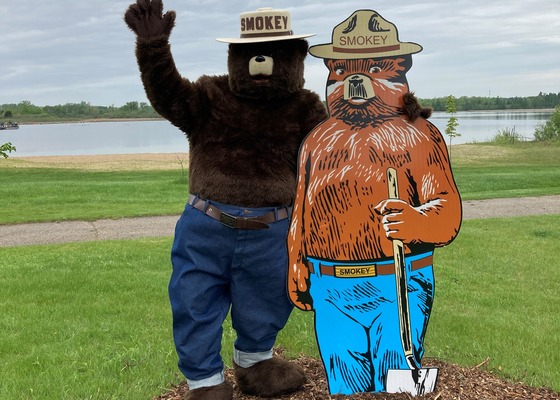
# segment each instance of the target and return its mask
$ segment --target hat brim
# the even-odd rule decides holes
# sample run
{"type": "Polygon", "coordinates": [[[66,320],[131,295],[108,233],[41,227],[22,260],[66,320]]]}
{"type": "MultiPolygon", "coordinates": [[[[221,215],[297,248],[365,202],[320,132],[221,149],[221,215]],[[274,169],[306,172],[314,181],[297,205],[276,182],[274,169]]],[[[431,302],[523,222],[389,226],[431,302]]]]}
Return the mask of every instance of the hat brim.
{"type": "Polygon", "coordinates": [[[253,43],[268,42],[277,41],[298,39],[302,39],[314,36],[317,34],[311,34],[292,35],[276,36],[259,37],[245,38],[218,38],[215,40],[224,43],[240,44],[245,43],[253,43]]]}
{"type": "Polygon", "coordinates": [[[309,53],[314,57],[326,59],[358,59],[375,58],[390,57],[402,55],[408,55],[418,53],[423,49],[421,45],[411,42],[398,43],[400,45],[398,50],[376,52],[374,51],[365,51],[361,52],[357,50],[343,52],[335,50],[333,44],[314,45],[309,48],[309,53]]]}

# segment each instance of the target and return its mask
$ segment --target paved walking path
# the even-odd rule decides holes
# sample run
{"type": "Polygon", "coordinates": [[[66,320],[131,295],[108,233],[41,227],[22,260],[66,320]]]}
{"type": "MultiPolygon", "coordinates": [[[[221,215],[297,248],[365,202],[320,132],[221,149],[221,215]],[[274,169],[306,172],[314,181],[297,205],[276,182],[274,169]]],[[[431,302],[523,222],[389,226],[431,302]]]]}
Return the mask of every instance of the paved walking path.
{"type": "MultiPolygon", "coordinates": [[[[116,220],[106,219],[89,222],[85,221],[77,221],[0,225],[0,247],[76,242],[99,240],[126,239],[130,238],[172,236],[174,232],[175,223],[180,216],[163,216],[132,218],[125,218],[116,220]]],[[[553,214],[560,214],[560,195],[535,197],[502,199],[495,199],[463,202],[463,219],[497,218],[534,215],[553,214]]]]}

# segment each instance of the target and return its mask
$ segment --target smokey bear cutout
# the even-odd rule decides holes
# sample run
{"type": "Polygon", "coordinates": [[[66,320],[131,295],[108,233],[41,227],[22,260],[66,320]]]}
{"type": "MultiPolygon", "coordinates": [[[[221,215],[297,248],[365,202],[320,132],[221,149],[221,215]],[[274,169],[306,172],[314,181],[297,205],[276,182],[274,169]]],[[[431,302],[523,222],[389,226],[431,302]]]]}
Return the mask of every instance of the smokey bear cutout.
{"type": "Polygon", "coordinates": [[[436,127],[422,117],[414,118],[408,108],[418,106],[409,89],[406,74],[412,65],[412,55],[423,50],[419,44],[399,41],[397,27],[373,10],[358,10],[332,30],[332,43],[311,46],[309,54],[323,59],[329,72],[326,89],[329,117],[310,132],[300,148],[298,166],[298,184],[288,239],[289,264],[288,289],[291,302],[300,309],[314,312],[316,336],[331,394],[349,394],[361,392],[406,392],[417,395],[433,391],[437,378],[437,370],[421,367],[425,336],[434,297],[433,249],[449,244],[458,234],[462,218],[461,201],[452,173],[445,141],[436,127]]]}

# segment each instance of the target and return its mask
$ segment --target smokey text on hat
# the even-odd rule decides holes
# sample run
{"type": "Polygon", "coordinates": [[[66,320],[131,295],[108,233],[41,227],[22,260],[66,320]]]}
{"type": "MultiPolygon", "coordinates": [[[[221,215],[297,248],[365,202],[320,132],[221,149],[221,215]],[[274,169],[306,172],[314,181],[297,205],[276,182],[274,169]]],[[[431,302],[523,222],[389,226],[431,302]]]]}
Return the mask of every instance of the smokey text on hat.
{"type": "Polygon", "coordinates": [[[362,29],[356,29],[358,19],[358,15],[354,15],[352,19],[348,22],[348,26],[342,30],[342,34],[338,37],[339,45],[340,47],[334,46],[335,50],[338,51],[348,52],[350,50],[345,47],[352,46],[375,46],[372,48],[368,48],[367,51],[377,52],[397,50],[401,47],[398,44],[387,46],[387,40],[389,36],[390,29],[383,29],[378,20],[379,14],[375,13],[369,18],[367,33],[362,29]]]}
{"type": "Polygon", "coordinates": [[[278,15],[274,16],[261,16],[253,17],[255,16],[245,17],[241,17],[241,32],[252,31],[284,30],[288,30],[288,16],[283,16],[278,15]]]}

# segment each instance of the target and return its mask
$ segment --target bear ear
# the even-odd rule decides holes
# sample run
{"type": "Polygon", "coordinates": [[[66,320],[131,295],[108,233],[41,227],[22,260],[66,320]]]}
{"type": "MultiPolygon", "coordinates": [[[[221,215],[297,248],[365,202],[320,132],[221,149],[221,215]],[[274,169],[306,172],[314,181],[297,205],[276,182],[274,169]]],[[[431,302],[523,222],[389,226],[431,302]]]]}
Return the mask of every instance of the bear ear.
{"type": "Polygon", "coordinates": [[[307,41],[308,40],[302,39],[298,41],[302,50],[305,51],[306,54],[309,48],[309,45],[307,41]]]}
{"type": "MultiPolygon", "coordinates": [[[[400,64],[405,68],[404,73],[407,73],[411,68],[413,64],[412,57],[411,55],[403,55],[405,56],[400,56],[405,59],[400,64]]],[[[399,58],[401,57],[396,57],[399,58]]]]}
{"type": "Polygon", "coordinates": [[[309,45],[307,41],[303,39],[299,39],[301,40],[292,40],[289,46],[293,49],[294,53],[302,55],[305,59],[308,53],[309,45]]]}
{"type": "Polygon", "coordinates": [[[407,115],[410,121],[413,122],[419,117],[425,118],[426,119],[430,117],[432,113],[432,108],[424,107],[421,105],[413,92],[408,92],[403,95],[403,104],[404,102],[403,111],[405,115],[407,115]]]}

